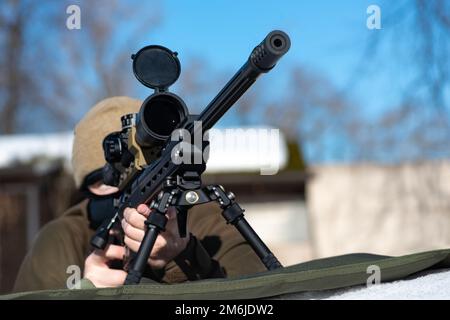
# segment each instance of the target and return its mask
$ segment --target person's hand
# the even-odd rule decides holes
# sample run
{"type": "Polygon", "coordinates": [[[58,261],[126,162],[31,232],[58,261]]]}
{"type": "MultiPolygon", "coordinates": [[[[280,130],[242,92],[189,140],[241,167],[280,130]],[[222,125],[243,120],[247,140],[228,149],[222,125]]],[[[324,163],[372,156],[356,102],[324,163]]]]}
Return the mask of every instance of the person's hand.
{"type": "MultiPolygon", "coordinates": [[[[170,207],[166,214],[168,221],[166,225],[166,230],[158,235],[148,261],[150,266],[156,268],[162,268],[182,252],[186,247],[189,241],[189,236],[182,238],[179,237],[175,208],[170,207]]],[[[132,251],[137,252],[145,234],[145,230],[146,228],[144,223],[149,215],[152,214],[148,206],[141,204],[136,209],[132,208],[125,208],[122,221],[122,227],[125,234],[125,243],[132,251]]]]}
{"type": "Polygon", "coordinates": [[[95,250],[85,259],[84,278],[89,279],[97,288],[110,287],[117,287],[123,285],[127,275],[126,271],[113,269],[109,268],[109,263],[114,260],[123,260],[125,250],[124,246],[110,245],[104,250],[95,250]]]}

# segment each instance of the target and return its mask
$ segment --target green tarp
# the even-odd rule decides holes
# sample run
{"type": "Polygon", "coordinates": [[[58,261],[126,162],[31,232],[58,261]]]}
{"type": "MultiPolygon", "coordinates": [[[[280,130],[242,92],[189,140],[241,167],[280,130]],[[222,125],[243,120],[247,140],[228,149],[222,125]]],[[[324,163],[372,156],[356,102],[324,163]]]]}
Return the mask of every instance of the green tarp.
{"type": "Polygon", "coordinates": [[[316,260],[298,264],[280,269],[238,278],[204,280],[180,284],[146,284],[130,286],[125,286],[117,288],[68,290],[51,290],[19,293],[1,296],[0,299],[174,299],[244,299],[269,298],[284,294],[333,289],[365,284],[371,273],[368,273],[368,266],[375,265],[380,268],[381,282],[385,282],[402,279],[416,273],[427,269],[450,268],[450,249],[445,249],[413,254],[399,257],[393,257],[368,254],[351,254],[316,260]]]}

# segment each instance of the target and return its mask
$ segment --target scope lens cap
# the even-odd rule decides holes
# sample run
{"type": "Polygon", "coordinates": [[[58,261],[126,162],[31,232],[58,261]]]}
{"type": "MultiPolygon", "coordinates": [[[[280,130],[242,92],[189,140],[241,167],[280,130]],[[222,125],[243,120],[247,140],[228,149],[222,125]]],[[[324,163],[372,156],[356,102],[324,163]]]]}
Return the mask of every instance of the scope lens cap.
{"type": "Polygon", "coordinates": [[[180,63],[177,57],[177,53],[173,52],[167,48],[157,45],[151,45],[143,48],[136,53],[132,55],[133,63],[133,71],[136,78],[144,85],[153,89],[165,89],[174,83],[178,79],[181,70],[180,63]]]}

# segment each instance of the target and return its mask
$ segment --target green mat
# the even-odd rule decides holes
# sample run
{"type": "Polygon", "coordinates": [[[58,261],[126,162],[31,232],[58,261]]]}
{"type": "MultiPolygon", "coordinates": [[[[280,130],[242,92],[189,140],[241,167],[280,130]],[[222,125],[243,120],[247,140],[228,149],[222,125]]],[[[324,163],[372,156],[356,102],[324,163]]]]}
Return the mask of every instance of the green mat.
{"type": "Polygon", "coordinates": [[[275,270],[243,277],[223,279],[212,279],[171,285],[163,284],[151,284],[127,286],[116,288],[72,290],[52,290],[18,293],[0,296],[0,299],[175,299],[250,299],[275,297],[282,294],[286,294],[342,288],[350,286],[365,284],[370,274],[366,273],[369,265],[377,265],[381,271],[381,282],[386,282],[402,279],[418,272],[429,269],[450,267],[450,249],[445,249],[413,254],[399,257],[393,257],[370,254],[351,254],[315,260],[275,270]]]}

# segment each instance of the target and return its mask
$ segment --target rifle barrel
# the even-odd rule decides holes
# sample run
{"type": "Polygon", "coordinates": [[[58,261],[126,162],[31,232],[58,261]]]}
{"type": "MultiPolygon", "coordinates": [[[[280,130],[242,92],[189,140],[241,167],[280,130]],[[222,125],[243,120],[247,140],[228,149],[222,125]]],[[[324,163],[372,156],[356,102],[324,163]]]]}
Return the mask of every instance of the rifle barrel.
{"type": "MultiPolygon", "coordinates": [[[[253,49],[248,59],[233,77],[228,82],[223,88],[211,101],[199,116],[197,120],[202,122],[201,129],[205,131],[211,128],[234,104],[247,90],[256,80],[262,73],[266,73],[272,69],[280,58],[290,49],[290,40],[287,34],[278,30],[274,30],[268,34],[260,44],[253,49]]],[[[142,203],[148,203],[158,192],[167,177],[173,175],[178,170],[178,165],[173,163],[171,159],[173,149],[179,142],[171,140],[165,148],[160,158],[142,172],[134,182],[125,191],[119,210],[120,215],[126,207],[135,207],[142,203]]],[[[194,128],[193,123],[187,123],[184,129],[188,130],[190,134],[194,134],[194,128]]]]}

